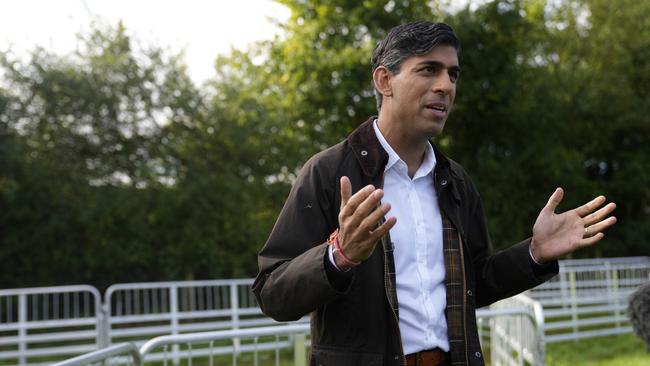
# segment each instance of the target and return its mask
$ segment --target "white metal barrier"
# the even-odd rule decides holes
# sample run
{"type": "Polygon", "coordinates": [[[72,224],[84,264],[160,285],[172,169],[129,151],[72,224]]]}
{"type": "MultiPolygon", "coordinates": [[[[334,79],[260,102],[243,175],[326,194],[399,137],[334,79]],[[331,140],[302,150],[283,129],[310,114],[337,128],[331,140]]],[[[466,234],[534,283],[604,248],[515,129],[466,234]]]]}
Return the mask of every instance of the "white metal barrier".
{"type": "Polygon", "coordinates": [[[636,288],[650,279],[650,257],[634,257],[627,258],[589,259],[560,261],[560,272],[557,277],[525,293],[542,304],[545,320],[545,341],[549,343],[627,333],[633,331],[625,314],[629,296],[636,288]]]}
{"type": "MultiPolygon", "coordinates": [[[[258,365],[264,355],[265,361],[270,362],[277,366],[281,364],[280,350],[293,347],[293,366],[304,366],[308,363],[306,350],[309,346],[309,324],[292,324],[277,326],[174,335],[159,336],[146,342],[139,348],[138,356],[124,357],[127,352],[133,353],[134,345],[130,343],[122,344],[109,349],[97,351],[59,363],[53,366],[78,366],[112,359],[113,363],[132,363],[137,366],[154,361],[162,361],[165,366],[171,361],[176,364],[186,360],[186,364],[191,366],[193,362],[202,359],[199,363],[212,365],[237,365],[240,354],[250,354],[253,365],[258,365]],[[182,360],[177,358],[170,349],[181,348],[183,352],[182,360]],[[235,340],[242,340],[238,352],[234,352],[235,340]],[[221,355],[230,355],[230,358],[217,358],[221,355]]],[[[512,344],[514,334],[497,332],[493,335],[493,339],[505,336],[509,340],[503,341],[511,347],[509,349],[492,354],[492,365],[513,365],[517,363],[499,363],[499,360],[510,360],[505,356],[514,351],[525,355],[525,360],[535,366],[543,365],[543,347],[539,349],[541,331],[534,331],[526,336],[527,343],[512,344]]],[[[527,307],[514,308],[480,309],[477,314],[482,320],[517,319],[531,322],[534,330],[540,315],[527,307]]]]}
{"type": "Polygon", "coordinates": [[[114,364],[140,365],[142,364],[138,347],[134,344],[129,342],[111,346],[85,354],[66,360],[54,364],[51,366],[65,366],[86,365],[96,363],[110,364],[109,360],[116,358],[114,364]],[[123,355],[127,354],[131,357],[125,360],[123,355]]]}
{"type": "Polygon", "coordinates": [[[650,263],[650,256],[636,256],[634,257],[621,257],[599,258],[568,259],[564,259],[559,261],[560,266],[566,268],[575,268],[585,266],[592,266],[603,265],[607,263],[611,265],[643,264],[650,263]]]}
{"type": "Polygon", "coordinates": [[[293,366],[305,366],[307,361],[306,348],[310,346],[307,340],[310,330],[308,324],[289,324],[276,326],[184,334],[160,336],[149,340],[138,348],[135,344],[129,342],[109,347],[54,364],[53,366],[78,366],[96,363],[113,364],[132,364],[136,366],[142,365],[146,362],[161,361],[166,365],[172,360],[176,365],[179,360],[174,360],[168,351],[169,347],[180,347],[185,346],[186,351],[184,357],[187,361],[187,365],[191,366],[194,358],[207,358],[210,366],[214,365],[215,361],[220,365],[230,364],[236,366],[241,353],[249,353],[253,359],[253,364],[257,365],[261,358],[260,355],[268,355],[269,350],[273,355],[273,361],[276,366],[280,366],[280,351],[288,343],[293,346],[293,366]],[[235,339],[250,341],[243,344],[239,353],[233,351],[233,344],[235,339]],[[274,343],[268,342],[264,343],[260,342],[264,337],[273,339],[274,343]],[[227,354],[230,358],[218,357],[227,354]],[[223,344],[231,344],[230,348],[223,344]]]}
{"type": "Polygon", "coordinates": [[[521,309],[521,312],[528,316],[493,316],[490,320],[490,344],[491,366],[529,365],[538,366],[544,365],[545,348],[544,335],[544,317],[542,307],[540,303],[523,294],[519,294],[510,298],[502,300],[491,305],[490,310],[498,315],[498,311],[507,311],[513,309],[521,309]]]}
{"type": "Polygon", "coordinates": [[[237,366],[239,353],[252,353],[254,366],[258,364],[260,353],[264,351],[272,352],[274,362],[276,366],[280,365],[280,350],[293,344],[293,366],[306,366],[307,354],[305,350],[308,345],[306,339],[310,331],[309,324],[290,324],[286,325],[210,332],[189,334],[161,336],[148,341],[140,347],[140,358],[142,362],[163,360],[165,365],[170,358],[166,351],[169,346],[176,346],[187,345],[186,356],[190,365],[193,357],[208,356],[211,363],[215,355],[231,355],[231,360],[223,360],[223,365],[227,362],[237,366]],[[242,344],[238,345],[239,352],[233,352],[234,340],[241,340],[242,344]],[[219,341],[226,341],[226,345],[219,346],[219,341]],[[163,348],[162,352],[152,353],[159,348],[163,348]],[[229,347],[227,342],[233,342],[229,347]],[[263,341],[264,337],[271,338],[263,341]],[[198,345],[204,345],[200,349],[198,345]]]}
{"type": "Polygon", "coordinates": [[[223,329],[237,329],[241,327],[267,325],[274,321],[263,316],[250,290],[253,279],[235,279],[229,280],[189,281],[119,284],[110,286],[106,291],[104,309],[107,315],[106,319],[107,339],[109,343],[146,339],[156,335],[223,329]]]}
{"type": "Polygon", "coordinates": [[[22,365],[39,363],[57,356],[68,356],[87,352],[97,349],[100,342],[102,315],[100,308],[100,294],[94,287],[85,285],[0,290],[0,363],[17,364],[22,365]]]}
{"type": "MultiPolygon", "coordinates": [[[[103,306],[98,291],[90,286],[69,286],[7,290],[0,290],[0,363],[27,365],[53,361],[58,357],[78,354],[122,342],[140,343],[158,335],[255,327],[279,324],[262,314],[250,289],[254,279],[118,284],[107,289],[103,306]]],[[[650,257],[644,257],[560,261],[561,275],[526,293],[544,307],[545,343],[628,332],[632,332],[624,312],[630,292],[650,278],[650,257]]],[[[483,344],[493,344],[490,340],[492,322],[479,316],[479,329],[484,337],[483,344]]],[[[185,351],[176,348],[175,358],[183,356],[185,351]]],[[[239,351],[236,339],[233,350],[239,351]]]]}

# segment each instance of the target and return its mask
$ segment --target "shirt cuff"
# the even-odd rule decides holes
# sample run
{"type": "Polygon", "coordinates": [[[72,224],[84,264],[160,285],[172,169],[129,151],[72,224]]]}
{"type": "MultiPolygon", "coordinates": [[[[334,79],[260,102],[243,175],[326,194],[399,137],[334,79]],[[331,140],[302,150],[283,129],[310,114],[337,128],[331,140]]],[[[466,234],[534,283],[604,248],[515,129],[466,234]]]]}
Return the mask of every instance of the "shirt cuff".
{"type": "Polygon", "coordinates": [[[532,253],[532,248],[529,244],[529,256],[532,261],[535,264],[539,266],[543,266],[544,264],[537,262],[537,261],[534,257],[532,253]]]}
{"type": "Polygon", "coordinates": [[[335,269],[341,272],[347,272],[351,269],[349,268],[346,270],[341,270],[337,265],[334,256],[334,249],[332,245],[331,245],[329,246],[328,247],[328,259],[335,269]]]}
{"type": "Polygon", "coordinates": [[[558,273],[559,269],[557,260],[550,261],[546,263],[540,263],[535,260],[532,253],[532,249],[529,244],[529,261],[533,271],[534,275],[538,277],[542,277],[550,273],[558,273]]]}
{"type": "Polygon", "coordinates": [[[350,269],[346,270],[348,271],[341,270],[337,267],[333,255],[332,246],[328,246],[327,251],[323,257],[326,275],[330,283],[337,291],[344,292],[348,289],[354,272],[350,269]]]}

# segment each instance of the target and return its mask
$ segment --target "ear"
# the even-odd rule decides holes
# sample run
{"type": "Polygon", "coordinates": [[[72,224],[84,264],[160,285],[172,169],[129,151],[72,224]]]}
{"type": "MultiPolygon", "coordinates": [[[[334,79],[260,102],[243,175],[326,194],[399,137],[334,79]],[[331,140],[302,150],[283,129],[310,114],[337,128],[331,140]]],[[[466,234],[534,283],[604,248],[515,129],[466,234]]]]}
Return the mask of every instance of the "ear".
{"type": "Polygon", "coordinates": [[[373,82],[375,87],[384,97],[388,96],[392,96],[392,88],[391,84],[392,74],[385,66],[378,66],[373,72],[373,82]]]}

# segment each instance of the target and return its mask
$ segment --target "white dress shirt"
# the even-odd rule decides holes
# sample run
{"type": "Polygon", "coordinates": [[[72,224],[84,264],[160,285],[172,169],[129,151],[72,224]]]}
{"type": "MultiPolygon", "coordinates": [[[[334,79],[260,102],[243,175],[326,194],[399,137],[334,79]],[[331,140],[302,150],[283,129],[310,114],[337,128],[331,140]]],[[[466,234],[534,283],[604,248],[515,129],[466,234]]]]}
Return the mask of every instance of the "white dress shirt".
{"type": "Polygon", "coordinates": [[[435,155],[431,145],[427,143],[424,159],[412,178],[409,177],[407,165],[392,148],[381,133],[376,119],[374,125],[376,136],[389,157],[385,168],[383,202],[390,203],[391,209],[388,215],[397,217],[397,222],[390,232],[390,237],[394,247],[394,258],[396,273],[396,285],[399,308],[399,321],[404,351],[407,354],[438,347],[445,351],[449,351],[445,310],[446,305],[445,272],[443,252],[442,223],[437,194],[434,185],[433,173],[436,163],[435,155]]]}
{"type": "MultiPolygon", "coordinates": [[[[396,272],[396,286],[399,310],[399,323],[404,353],[408,354],[437,347],[447,352],[449,348],[445,310],[446,304],[445,273],[442,238],[442,223],[437,194],[434,185],[433,173],[436,163],[435,155],[432,146],[427,143],[424,159],[412,179],[408,175],[408,168],[406,164],[392,148],[381,133],[375,119],[374,130],[379,141],[389,157],[385,168],[383,202],[390,203],[391,209],[388,215],[397,217],[397,222],[390,232],[390,237],[394,247],[393,253],[396,272]]],[[[333,250],[330,245],[328,255],[331,263],[337,268],[333,255],[333,250]]]]}

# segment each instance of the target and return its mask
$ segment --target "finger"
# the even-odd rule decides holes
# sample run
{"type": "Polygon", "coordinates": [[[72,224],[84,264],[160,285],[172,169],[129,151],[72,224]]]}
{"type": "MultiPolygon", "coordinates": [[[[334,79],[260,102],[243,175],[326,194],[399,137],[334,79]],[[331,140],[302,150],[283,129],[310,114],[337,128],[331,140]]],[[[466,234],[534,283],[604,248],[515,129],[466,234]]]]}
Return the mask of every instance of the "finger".
{"type": "Polygon", "coordinates": [[[379,206],[375,208],[375,210],[370,213],[363,218],[358,225],[359,231],[368,233],[374,230],[377,226],[380,221],[390,210],[391,206],[387,203],[384,203],[379,206]]]}
{"type": "Polygon", "coordinates": [[[590,236],[601,232],[615,224],[617,221],[616,217],[612,216],[596,224],[590,226],[586,228],[586,232],[589,233],[590,236]]]}
{"type": "Polygon", "coordinates": [[[367,218],[374,211],[379,207],[380,201],[383,196],[383,190],[377,189],[367,196],[365,200],[358,205],[356,209],[351,215],[350,219],[347,223],[351,226],[359,226],[361,222],[367,218]]]}
{"type": "Polygon", "coordinates": [[[544,210],[554,214],[555,210],[560,203],[563,197],[564,192],[562,188],[558,187],[550,197],[546,205],[543,210],[544,210]]]}
{"type": "Polygon", "coordinates": [[[590,214],[591,213],[603,204],[606,200],[607,199],[603,196],[598,196],[591,201],[575,209],[575,211],[580,217],[584,217],[590,214]]]}
{"type": "Polygon", "coordinates": [[[590,246],[601,240],[604,236],[605,235],[601,232],[598,233],[590,237],[584,238],[580,241],[579,246],[582,247],[590,246]]]}
{"type": "Polygon", "coordinates": [[[351,196],[351,184],[349,179],[347,176],[343,176],[340,178],[341,200],[341,209],[346,205],[349,200],[351,196]]]}
{"type": "Polygon", "coordinates": [[[390,217],[383,223],[370,233],[370,238],[372,242],[375,242],[379,240],[385,235],[389,232],[389,231],[396,223],[397,219],[394,217],[390,217]]]}
{"type": "Polygon", "coordinates": [[[368,185],[357,192],[348,199],[345,205],[341,209],[339,215],[339,219],[344,218],[350,216],[355,212],[357,208],[375,189],[373,185],[368,185]]]}
{"type": "Polygon", "coordinates": [[[602,220],[610,214],[616,208],[616,204],[612,202],[601,208],[597,211],[591,214],[587,215],[584,219],[584,226],[590,226],[597,223],[602,220]]]}

